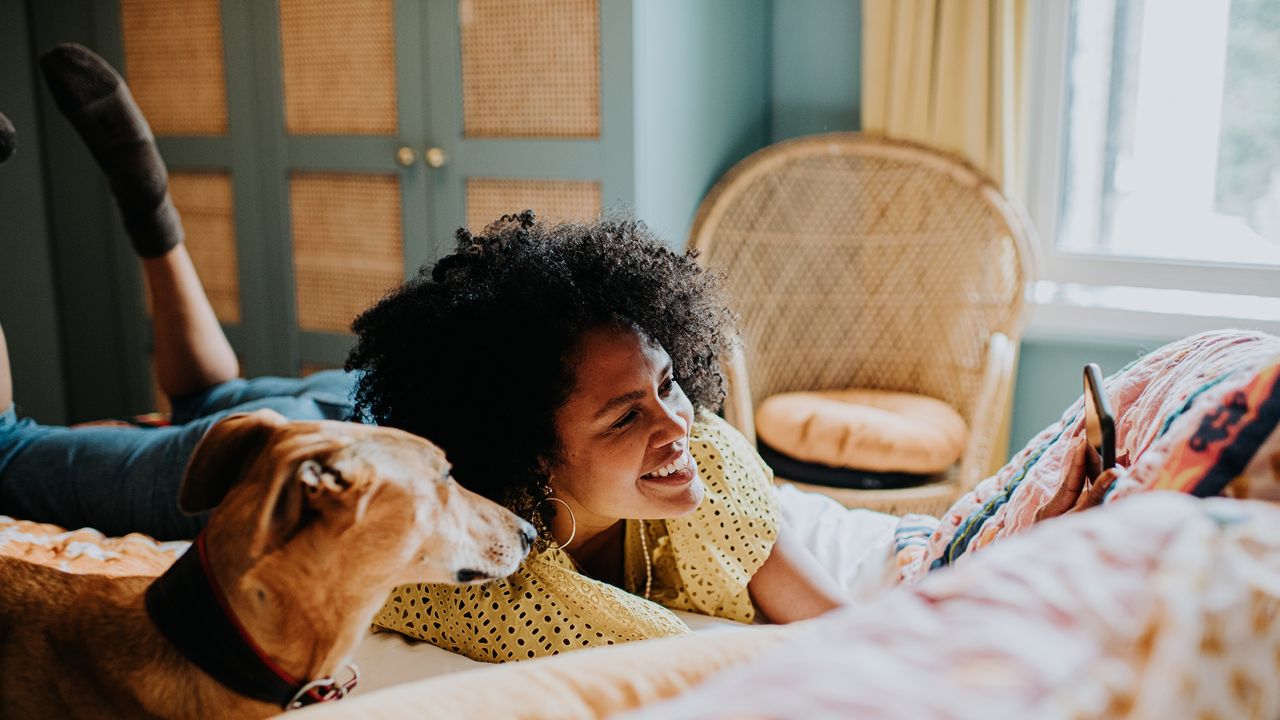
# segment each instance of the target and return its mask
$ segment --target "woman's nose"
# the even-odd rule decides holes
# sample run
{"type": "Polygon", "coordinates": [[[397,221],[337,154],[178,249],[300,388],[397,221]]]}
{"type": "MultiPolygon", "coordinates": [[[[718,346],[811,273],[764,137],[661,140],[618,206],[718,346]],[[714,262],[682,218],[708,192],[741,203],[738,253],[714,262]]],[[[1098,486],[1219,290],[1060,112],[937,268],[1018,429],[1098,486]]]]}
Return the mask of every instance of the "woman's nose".
{"type": "Polygon", "coordinates": [[[653,435],[652,444],[654,448],[662,448],[674,442],[684,439],[688,434],[689,429],[687,419],[675,409],[662,404],[663,414],[653,435]]]}

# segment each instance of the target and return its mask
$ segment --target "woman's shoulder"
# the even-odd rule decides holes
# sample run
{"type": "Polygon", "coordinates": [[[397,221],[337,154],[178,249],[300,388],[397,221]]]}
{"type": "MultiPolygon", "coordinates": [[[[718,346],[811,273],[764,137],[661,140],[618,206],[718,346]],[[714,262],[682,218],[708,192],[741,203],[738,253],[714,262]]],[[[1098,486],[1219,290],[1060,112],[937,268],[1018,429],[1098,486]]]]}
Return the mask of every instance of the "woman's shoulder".
{"type": "Polygon", "coordinates": [[[690,441],[707,443],[726,448],[731,448],[739,451],[744,449],[754,453],[754,449],[746,438],[739,430],[718,415],[701,407],[697,412],[690,433],[690,441]]]}
{"type": "Polygon", "coordinates": [[[669,606],[749,623],[755,616],[748,589],[749,581],[770,553],[778,532],[779,512],[773,488],[772,473],[743,435],[722,419],[706,411],[700,411],[690,432],[690,448],[705,488],[704,499],[690,515],[663,520],[669,540],[670,551],[681,580],[682,592],[669,606]]]}
{"type": "Polygon", "coordinates": [[[727,475],[731,481],[745,474],[761,476],[765,482],[772,482],[773,473],[744,435],[724,419],[706,409],[700,409],[690,432],[690,451],[705,477],[727,475]]]}

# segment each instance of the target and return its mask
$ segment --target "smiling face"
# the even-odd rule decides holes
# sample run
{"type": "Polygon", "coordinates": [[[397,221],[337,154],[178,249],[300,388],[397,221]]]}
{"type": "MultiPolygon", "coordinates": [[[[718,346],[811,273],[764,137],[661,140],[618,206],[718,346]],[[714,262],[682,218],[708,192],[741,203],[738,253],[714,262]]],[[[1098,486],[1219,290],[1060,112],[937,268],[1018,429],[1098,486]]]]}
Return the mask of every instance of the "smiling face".
{"type": "Polygon", "coordinates": [[[658,519],[682,516],[695,510],[705,491],[689,450],[689,435],[693,420],[693,406],[673,378],[670,358],[664,349],[632,327],[605,325],[585,331],[575,352],[573,389],[554,417],[560,445],[559,457],[551,464],[553,495],[569,504],[580,528],[604,528],[620,519],[658,519]]]}

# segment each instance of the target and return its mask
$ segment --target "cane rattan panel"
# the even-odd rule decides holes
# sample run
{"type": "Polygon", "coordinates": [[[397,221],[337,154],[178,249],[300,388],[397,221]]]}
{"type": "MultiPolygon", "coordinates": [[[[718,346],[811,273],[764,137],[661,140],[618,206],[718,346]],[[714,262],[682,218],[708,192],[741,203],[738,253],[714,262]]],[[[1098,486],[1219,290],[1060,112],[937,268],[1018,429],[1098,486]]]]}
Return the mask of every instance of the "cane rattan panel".
{"type": "Polygon", "coordinates": [[[156,135],[226,135],[228,127],[220,7],[220,0],[120,0],[127,81],[139,106],[156,135]]]}
{"type": "Polygon", "coordinates": [[[231,178],[226,172],[184,172],[170,173],[170,191],[186,230],[186,246],[217,316],[222,323],[231,324],[240,323],[241,309],[239,297],[237,252],[231,178]]]}
{"type": "Polygon", "coordinates": [[[599,9],[597,0],[458,0],[461,30],[464,132],[467,137],[513,138],[520,137],[599,137],[600,127],[600,66],[599,9]]]}
{"type": "Polygon", "coordinates": [[[383,175],[326,173],[294,173],[291,178],[291,214],[298,325],[301,329],[347,333],[354,317],[404,279],[400,188],[397,176],[383,175]]]}
{"type": "Polygon", "coordinates": [[[1017,342],[1031,270],[1030,247],[1019,220],[989,182],[964,165],[922,148],[847,134],[807,138],[766,148],[734,168],[704,201],[693,231],[693,245],[701,250],[705,264],[724,270],[733,304],[740,315],[752,406],[779,391],[872,388],[920,393],[947,401],[972,423],[984,370],[988,340],[997,331],[1017,342]]]}
{"type": "Polygon", "coordinates": [[[280,0],[280,13],[286,132],[292,135],[393,135],[397,133],[397,94],[393,29],[393,9],[391,0],[280,0]]]}
{"type": "Polygon", "coordinates": [[[474,231],[479,232],[487,225],[503,215],[533,209],[538,219],[547,222],[586,220],[596,217],[601,212],[601,191],[599,182],[589,181],[501,179],[490,178],[472,178],[467,180],[467,225],[474,231]]]}

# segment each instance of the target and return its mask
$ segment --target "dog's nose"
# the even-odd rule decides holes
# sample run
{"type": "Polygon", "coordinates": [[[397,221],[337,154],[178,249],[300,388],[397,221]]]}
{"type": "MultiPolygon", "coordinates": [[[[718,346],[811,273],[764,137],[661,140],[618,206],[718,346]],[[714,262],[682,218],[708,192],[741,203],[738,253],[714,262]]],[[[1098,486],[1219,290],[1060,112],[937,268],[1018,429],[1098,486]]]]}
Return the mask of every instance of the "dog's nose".
{"type": "Polygon", "coordinates": [[[459,583],[467,583],[475,581],[488,579],[492,576],[488,574],[474,569],[462,569],[456,572],[456,578],[459,583]]]}
{"type": "Polygon", "coordinates": [[[526,522],[522,522],[519,534],[523,551],[527,554],[530,550],[537,535],[536,531],[533,526],[526,522]]]}

